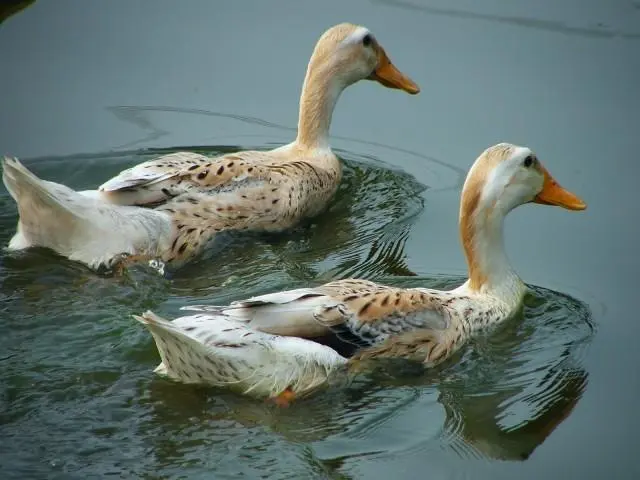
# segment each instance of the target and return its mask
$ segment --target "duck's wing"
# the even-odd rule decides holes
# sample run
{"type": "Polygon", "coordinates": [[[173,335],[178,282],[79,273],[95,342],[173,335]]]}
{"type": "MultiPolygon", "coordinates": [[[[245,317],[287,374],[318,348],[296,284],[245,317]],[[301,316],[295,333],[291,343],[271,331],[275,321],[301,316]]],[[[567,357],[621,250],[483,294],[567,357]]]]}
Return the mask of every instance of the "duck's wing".
{"type": "Polygon", "coordinates": [[[356,352],[349,360],[352,367],[364,361],[387,358],[400,358],[420,362],[429,367],[435,366],[445,360],[458,349],[464,339],[462,332],[451,329],[444,329],[420,328],[414,330],[406,331],[399,334],[389,336],[379,344],[368,346],[356,352]]]}
{"type": "Polygon", "coordinates": [[[317,321],[328,328],[344,340],[362,347],[378,345],[393,337],[418,330],[445,331],[450,327],[450,318],[442,300],[436,292],[431,292],[425,289],[407,289],[377,284],[373,282],[349,279],[335,282],[322,286],[325,290],[333,292],[331,296],[334,301],[334,305],[326,305],[316,309],[314,317],[317,321]]]}
{"type": "Polygon", "coordinates": [[[240,182],[250,178],[260,177],[261,166],[273,158],[269,152],[253,151],[245,151],[213,158],[191,152],[175,152],[137,165],[123,171],[100,186],[99,190],[105,198],[114,203],[130,205],[152,205],[164,202],[183,193],[224,189],[225,184],[231,186],[235,182],[240,182]]]}
{"type": "Polygon", "coordinates": [[[304,288],[265,294],[234,302],[226,306],[204,305],[193,305],[182,307],[182,310],[199,311],[222,315],[235,322],[243,324],[250,328],[264,332],[273,334],[306,338],[320,337],[331,333],[330,329],[315,319],[314,314],[317,308],[329,307],[337,303],[320,288],[304,288]]]}
{"type": "Polygon", "coordinates": [[[305,288],[272,293],[235,302],[228,306],[194,305],[183,307],[184,310],[201,311],[216,313],[260,331],[276,334],[310,338],[318,337],[333,333],[344,341],[363,347],[378,344],[390,336],[413,330],[427,328],[436,330],[448,328],[449,320],[445,311],[437,301],[425,291],[416,289],[403,289],[387,286],[364,280],[347,279],[311,288],[305,288]]]}

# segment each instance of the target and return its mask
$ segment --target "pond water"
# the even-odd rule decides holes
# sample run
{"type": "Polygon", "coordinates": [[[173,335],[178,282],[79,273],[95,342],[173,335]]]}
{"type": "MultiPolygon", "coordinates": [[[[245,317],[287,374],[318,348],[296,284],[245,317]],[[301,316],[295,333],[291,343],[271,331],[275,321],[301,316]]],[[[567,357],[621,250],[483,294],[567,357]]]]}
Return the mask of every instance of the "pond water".
{"type": "MultiPolygon", "coordinates": [[[[80,189],[93,188],[124,168],[167,152],[186,149],[212,155],[250,148],[267,149],[291,141],[296,123],[298,96],[308,57],[318,36],[332,24],[350,20],[372,29],[396,65],[423,87],[416,98],[363,81],[345,92],[339,101],[332,127],[332,144],[345,165],[345,179],[328,212],[287,234],[239,239],[165,279],[146,267],[135,267],[122,277],[99,275],[43,249],[0,255],[0,470],[3,478],[96,478],[110,474],[127,478],[494,478],[639,478],[636,400],[640,392],[638,337],[640,330],[634,302],[638,268],[636,195],[640,71],[640,3],[632,1],[563,0],[538,2],[397,0],[303,3],[294,0],[225,2],[93,2],[63,0],[32,2],[0,25],[0,116],[0,153],[19,156],[39,176],[80,189]],[[280,289],[301,287],[352,276],[403,286],[451,288],[464,281],[465,266],[456,231],[460,188],[468,167],[483,149],[502,140],[532,147],[559,182],[585,199],[589,208],[580,214],[543,206],[521,207],[508,218],[505,235],[509,257],[531,289],[523,314],[491,334],[477,337],[444,365],[426,373],[393,364],[283,409],[224,391],[175,384],[151,373],[159,358],[150,335],[130,317],[147,309],[174,318],[184,304],[222,303],[280,289]]],[[[4,187],[0,187],[0,244],[5,245],[14,233],[18,212],[4,187]]]]}

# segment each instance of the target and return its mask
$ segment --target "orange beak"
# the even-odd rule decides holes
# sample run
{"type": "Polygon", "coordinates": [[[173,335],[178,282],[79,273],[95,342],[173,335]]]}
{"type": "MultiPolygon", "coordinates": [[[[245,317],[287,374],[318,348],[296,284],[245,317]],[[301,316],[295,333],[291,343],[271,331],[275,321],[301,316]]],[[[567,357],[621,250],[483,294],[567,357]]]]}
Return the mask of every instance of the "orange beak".
{"type": "Polygon", "coordinates": [[[534,197],[533,202],[535,203],[548,205],[559,206],[571,210],[584,210],[587,206],[578,196],[566,190],[558,184],[544,167],[540,166],[540,168],[544,176],[543,190],[534,197]]]}
{"type": "Polygon", "coordinates": [[[377,67],[368,78],[376,81],[388,88],[401,89],[413,95],[420,92],[420,87],[408,77],[401,72],[392,64],[383,48],[376,44],[375,48],[376,48],[378,59],[377,67]]]}

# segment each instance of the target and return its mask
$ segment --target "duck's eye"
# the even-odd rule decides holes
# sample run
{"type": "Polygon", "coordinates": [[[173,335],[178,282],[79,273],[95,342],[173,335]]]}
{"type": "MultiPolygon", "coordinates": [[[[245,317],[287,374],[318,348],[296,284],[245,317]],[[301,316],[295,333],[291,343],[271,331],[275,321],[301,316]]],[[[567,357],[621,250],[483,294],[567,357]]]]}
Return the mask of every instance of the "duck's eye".
{"type": "Polygon", "coordinates": [[[524,167],[528,168],[533,164],[534,160],[533,156],[531,155],[530,155],[525,158],[523,163],[524,167]]]}
{"type": "Polygon", "coordinates": [[[368,46],[371,44],[372,40],[372,38],[370,34],[367,34],[363,37],[362,42],[364,46],[368,46]]]}

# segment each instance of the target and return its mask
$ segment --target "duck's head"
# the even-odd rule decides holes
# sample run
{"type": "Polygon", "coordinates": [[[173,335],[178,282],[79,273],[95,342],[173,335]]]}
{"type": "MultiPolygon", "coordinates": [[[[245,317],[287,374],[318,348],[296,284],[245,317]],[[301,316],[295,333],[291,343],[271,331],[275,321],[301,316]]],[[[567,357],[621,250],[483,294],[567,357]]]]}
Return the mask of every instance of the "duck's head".
{"type": "MultiPolygon", "coordinates": [[[[478,291],[485,289],[497,288],[505,282],[509,283],[514,278],[503,249],[502,230],[503,220],[509,211],[523,204],[530,203],[559,206],[570,210],[584,210],[587,206],[581,199],[558,184],[529,148],[505,143],[500,143],[489,148],[480,155],[469,171],[463,189],[460,210],[460,233],[469,269],[469,288],[478,291]]],[[[512,291],[510,287],[505,290],[512,291]]]]}
{"type": "Polygon", "coordinates": [[[500,143],[485,150],[474,163],[467,177],[463,191],[463,202],[461,206],[461,214],[484,212],[488,216],[493,214],[504,215],[517,206],[531,202],[540,204],[558,206],[571,210],[584,210],[587,206],[579,197],[560,186],[529,148],[505,143],[500,143]]]}
{"type": "Polygon", "coordinates": [[[365,27],[347,23],[343,23],[329,28],[318,41],[309,64],[309,72],[316,71],[326,77],[330,77],[338,82],[338,86],[344,88],[360,80],[367,79],[374,80],[389,88],[401,89],[411,94],[417,94],[420,90],[417,84],[401,72],[392,64],[383,48],[369,30],[365,27]]]}

